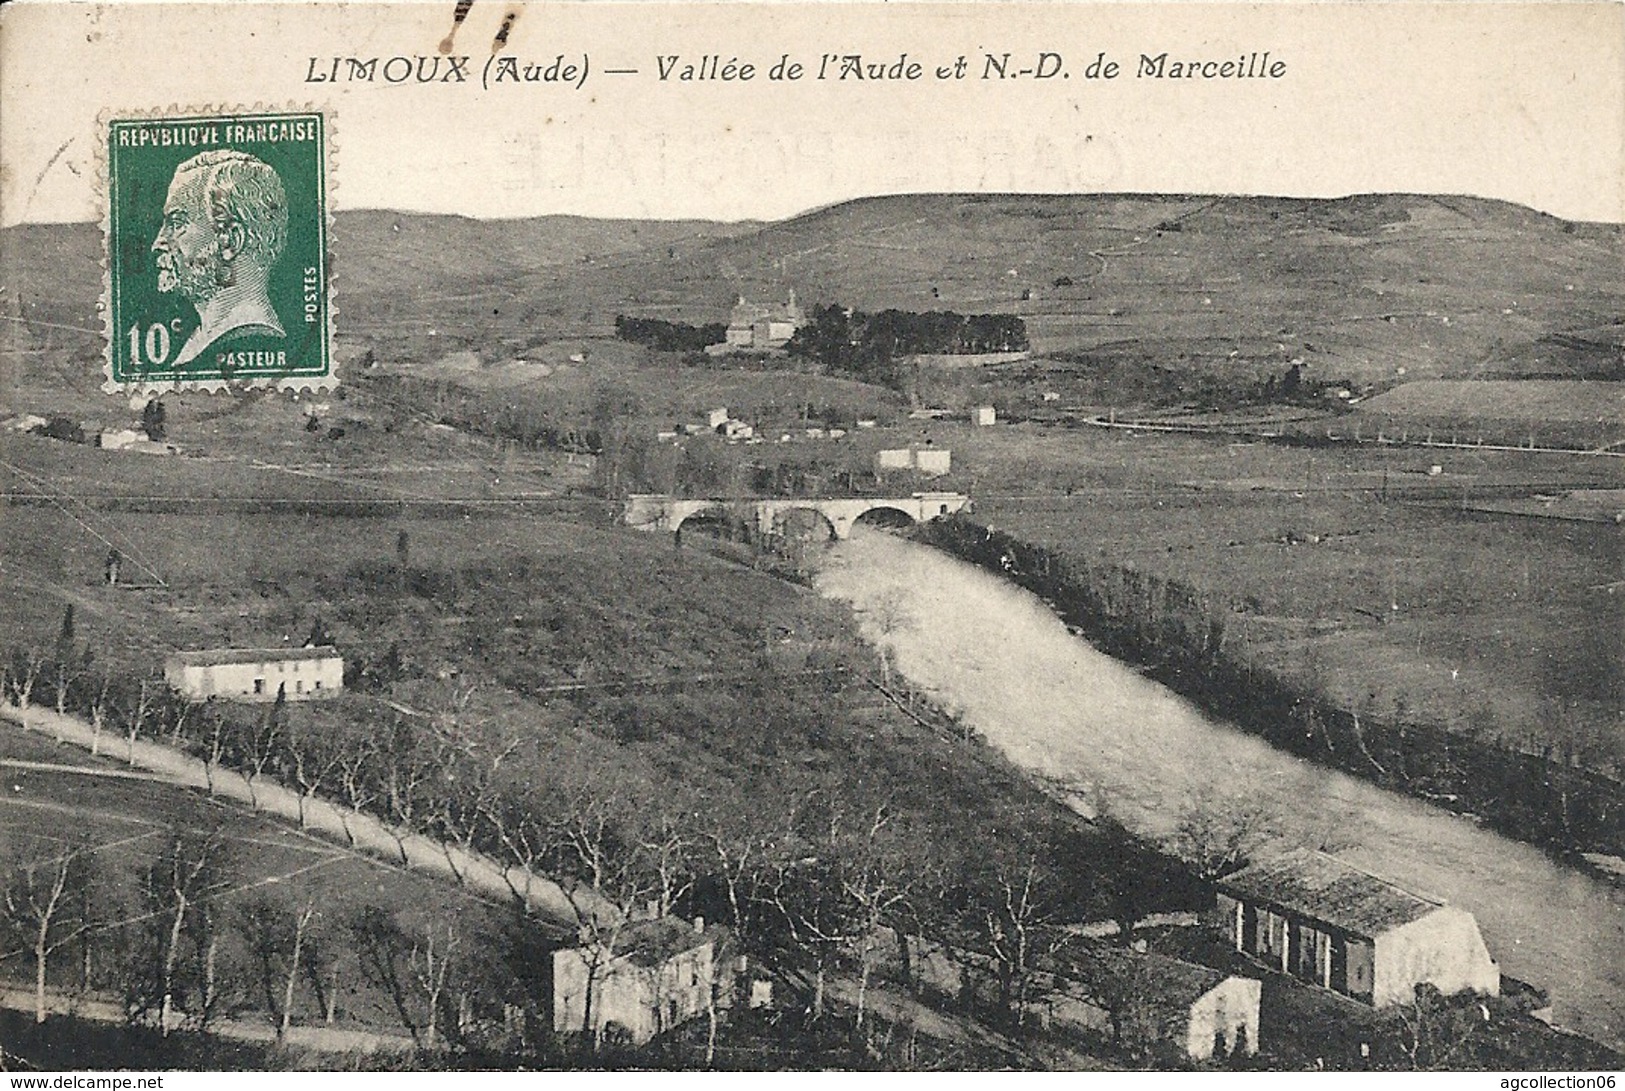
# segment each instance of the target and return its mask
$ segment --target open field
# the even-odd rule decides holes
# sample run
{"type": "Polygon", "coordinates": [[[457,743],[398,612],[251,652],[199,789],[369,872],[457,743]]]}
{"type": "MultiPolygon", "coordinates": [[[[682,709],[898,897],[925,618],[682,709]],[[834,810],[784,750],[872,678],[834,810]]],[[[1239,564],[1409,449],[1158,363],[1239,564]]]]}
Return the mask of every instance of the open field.
{"type": "Polygon", "coordinates": [[[1625,470],[1616,460],[1536,454],[1368,449],[1307,450],[1202,438],[1008,429],[956,439],[955,458],[974,482],[975,520],[1088,562],[1122,565],[1185,583],[1233,611],[1231,632],[1258,661],[1356,710],[1390,715],[1397,709],[1444,724],[1490,731],[1519,746],[1544,745],[1560,730],[1596,736],[1592,759],[1617,776],[1625,766],[1619,710],[1625,703],[1617,651],[1624,633],[1614,585],[1625,563],[1618,531],[1612,524],[1514,518],[1475,509],[1505,497],[1582,492],[1586,484],[1618,483],[1625,470]]]}

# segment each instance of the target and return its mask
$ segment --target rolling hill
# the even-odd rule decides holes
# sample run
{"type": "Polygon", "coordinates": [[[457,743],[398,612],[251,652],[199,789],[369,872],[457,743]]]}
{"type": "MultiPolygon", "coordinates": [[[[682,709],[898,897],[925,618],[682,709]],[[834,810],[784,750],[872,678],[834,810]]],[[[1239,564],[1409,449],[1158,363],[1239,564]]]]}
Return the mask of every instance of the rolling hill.
{"type": "MultiPolygon", "coordinates": [[[[1037,353],[1083,367],[1200,369],[1240,379],[1271,374],[1300,359],[1309,376],[1387,386],[1418,378],[1619,378],[1622,365],[1617,333],[1625,308],[1625,239],[1618,225],[1571,223],[1509,203],[1467,198],[1375,194],[1333,200],[1127,195],[1031,196],[921,195],[854,200],[773,224],[644,223],[556,218],[494,222],[387,212],[341,213],[333,231],[341,342],[417,360],[469,347],[491,360],[563,338],[607,335],[617,312],[709,323],[723,318],[737,293],[766,301],[794,288],[807,304],[838,302],[859,307],[1013,312],[1024,316],[1037,353]]],[[[11,335],[14,398],[49,384],[93,393],[100,369],[95,303],[100,281],[97,230],[92,224],[12,227],[0,234],[11,335]]]]}

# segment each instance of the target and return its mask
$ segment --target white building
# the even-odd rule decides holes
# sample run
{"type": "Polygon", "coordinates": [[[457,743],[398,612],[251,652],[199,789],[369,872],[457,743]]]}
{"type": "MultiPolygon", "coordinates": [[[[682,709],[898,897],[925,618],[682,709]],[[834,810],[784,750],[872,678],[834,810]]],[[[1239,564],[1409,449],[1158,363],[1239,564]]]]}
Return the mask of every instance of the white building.
{"type": "Polygon", "coordinates": [[[732,348],[761,350],[782,347],[807,320],[792,291],[783,305],[763,306],[747,302],[743,296],[739,297],[731,313],[724,344],[732,348]]]}
{"type": "Polygon", "coordinates": [[[176,691],[193,700],[221,699],[252,702],[273,702],[280,690],[288,702],[326,698],[342,691],[345,662],[333,646],[295,648],[222,649],[176,652],[165,661],[165,680],[176,691]]]}

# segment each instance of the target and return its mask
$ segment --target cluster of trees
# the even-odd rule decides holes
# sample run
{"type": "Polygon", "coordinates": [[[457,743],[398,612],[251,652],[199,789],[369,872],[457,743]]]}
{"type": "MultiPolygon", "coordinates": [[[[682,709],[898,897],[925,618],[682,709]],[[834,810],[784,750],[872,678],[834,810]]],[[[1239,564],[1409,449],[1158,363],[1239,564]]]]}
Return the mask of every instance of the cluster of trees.
{"type": "Polygon", "coordinates": [[[900,389],[908,377],[899,367],[899,358],[919,354],[975,354],[1026,350],[1029,344],[1024,322],[1019,316],[1004,314],[961,315],[954,312],[909,312],[891,309],[872,314],[832,304],[813,307],[807,324],[797,331],[786,347],[790,355],[814,359],[830,372],[850,374],[868,381],[900,389]]]}
{"type": "Polygon", "coordinates": [[[710,345],[721,343],[725,339],[727,326],[719,322],[701,326],[659,319],[616,315],[615,328],[617,338],[665,352],[697,352],[710,345]]]}
{"type": "Polygon", "coordinates": [[[176,823],[137,842],[125,837],[100,845],[88,833],[32,844],[16,844],[0,857],[0,968],[16,974],[25,964],[32,979],[36,1023],[77,1000],[109,998],[117,1002],[128,1025],[152,1028],[159,1034],[221,1030],[227,1020],[269,1022],[280,1040],[296,1025],[372,1024],[391,1018],[420,1048],[510,1049],[524,1022],[513,1019],[512,1003],[536,987],[525,961],[531,954],[500,933],[484,936],[477,950],[469,923],[450,912],[407,913],[374,904],[343,906],[314,889],[280,895],[252,871],[256,845],[218,825],[176,823]]]}
{"type": "Polygon", "coordinates": [[[543,402],[533,399],[516,402],[494,400],[446,381],[395,376],[371,376],[364,380],[377,386],[386,399],[398,404],[419,406],[426,419],[515,443],[523,448],[598,454],[604,447],[603,426],[609,418],[594,406],[558,399],[543,402]]]}
{"type": "MultiPolygon", "coordinates": [[[[938,768],[983,760],[963,743],[923,739],[904,754],[850,728],[845,683],[837,676],[789,677],[765,662],[735,684],[673,691],[587,690],[557,710],[570,729],[552,730],[497,714],[511,688],[459,679],[420,678],[391,684],[382,728],[377,702],[357,696],[319,705],[194,703],[151,680],[108,676],[74,642],[69,617],[57,648],[46,654],[16,649],[3,661],[5,694],[23,709],[48,704],[91,723],[97,751],[133,759],[143,740],[183,749],[202,762],[212,786],[228,768],[241,775],[260,808],[294,807],[302,823],[318,799],[338,807],[358,848],[384,824],[403,864],[412,832],[438,841],[448,869],[466,883],[479,856],[497,863],[532,951],[559,942],[558,920],[539,918],[545,875],[563,897],[565,935],[595,952],[594,974],[625,948],[637,918],[651,911],[726,921],[742,946],[804,984],[814,1023],[840,995],[855,1035],[868,1032],[872,983],[911,934],[988,952],[990,1017],[1022,1027],[1044,952],[1067,941],[1066,923],[1100,914],[1131,922],[1192,893],[1183,871],[1109,821],[1084,824],[1028,789],[1023,802],[1010,774],[961,768],[967,806],[943,813],[940,784],[921,782],[918,762],[938,768]],[[784,755],[847,752],[860,777],[839,768],[822,778],[784,755]],[[694,772],[709,766],[736,772],[708,779],[694,772]]],[[[141,883],[169,900],[149,906],[142,932],[116,944],[128,993],[132,1019],[197,1026],[245,1001],[222,985],[220,934],[235,929],[263,1012],[284,1028],[300,994],[305,1009],[332,1012],[332,968],[321,955],[336,942],[319,905],[288,905],[244,919],[226,918],[196,891],[219,887],[219,848],[181,839],[141,883]]],[[[396,1015],[427,1046],[480,1021],[458,1015],[459,941],[453,934],[394,926],[393,955],[369,955],[368,970],[384,994],[415,998],[396,1015]]],[[[64,911],[46,931],[44,966],[84,935],[85,922],[64,911]]],[[[503,986],[501,1003],[523,1005],[533,1026],[550,1026],[540,1001],[503,986]]],[[[357,929],[347,922],[349,945],[366,954],[357,929]]],[[[78,868],[86,853],[63,855],[78,868]]],[[[371,935],[390,932],[375,918],[371,935]]],[[[69,875],[64,891],[85,885],[69,875]]]]}
{"type": "Polygon", "coordinates": [[[1229,598],[1123,565],[1089,562],[1027,543],[960,518],[927,524],[927,539],[967,560],[1004,573],[1048,600],[1108,654],[1151,667],[1157,678],[1219,716],[1238,723],[1279,747],[1415,795],[1452,801],[1452,805],[1485,817],[1509,836],[1577,851],[1608,851],[1625,839],[1625,786],[1588,766],[1601,741],[1577,732],[1548,731],[1523,750],[1489,734],[1480,726],[1420,722],[1408,709],[1345,709],[1310,682],[1296,682],[1257,662],[1233,631],[1245,616],[1229,598]]]}

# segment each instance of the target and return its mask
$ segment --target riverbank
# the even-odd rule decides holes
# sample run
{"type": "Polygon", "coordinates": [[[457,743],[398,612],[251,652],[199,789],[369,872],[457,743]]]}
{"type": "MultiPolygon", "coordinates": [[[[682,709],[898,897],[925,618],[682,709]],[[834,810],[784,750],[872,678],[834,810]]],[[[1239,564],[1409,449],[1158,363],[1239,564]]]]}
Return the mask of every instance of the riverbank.
{"type": "Polygon", "coordinates": [[[836,547],[815,581],[821,593],[854,605],[869,639],[886,648],[895,670],[1018,765],[1054,783],[1069,785],[1081,800],[1102,799],[1134,833],[1166,842],[1189,803],[1202,798],[1255,802],[1270,813],[1281,843],[1318,846],[1410,887],[1472,911],[1504,972],[1550,989],[1556,1021],[1618,1049],[1625,1041],[1625,891],[1554,861],[1535,847],[1500,836],[1469,819],[1280,750],[1230,724],[1210,718],[1181,696],[1075,638],[1041,600],[1001,579],[937,550],[882,535],[863,535],[836,547]]]}
{"type": "Polygon", "coordinates": [[[1484,822],[1505,835],[1546,847],[1578,865],[1582,853],[1616,854],[1625,842],[1625,786],[1599,773],[1558,760],[1552,750],[1519,749],[1492,735],[1430,722],[1419,716],[1385,716],[1346,707],[1292,676],[1236,651],[1238,643],[1227,630],[1245,622],[1228,604],[1195,588],[1124,565],[1081,562],[1070,551],[1046,548],[964,518],[928,523],[919,533],[924,542],[1017,583],[1048,603],[1060,619],[1106,653],[1131,664],[1201,707],[1282,749],[1484,822]]]}

